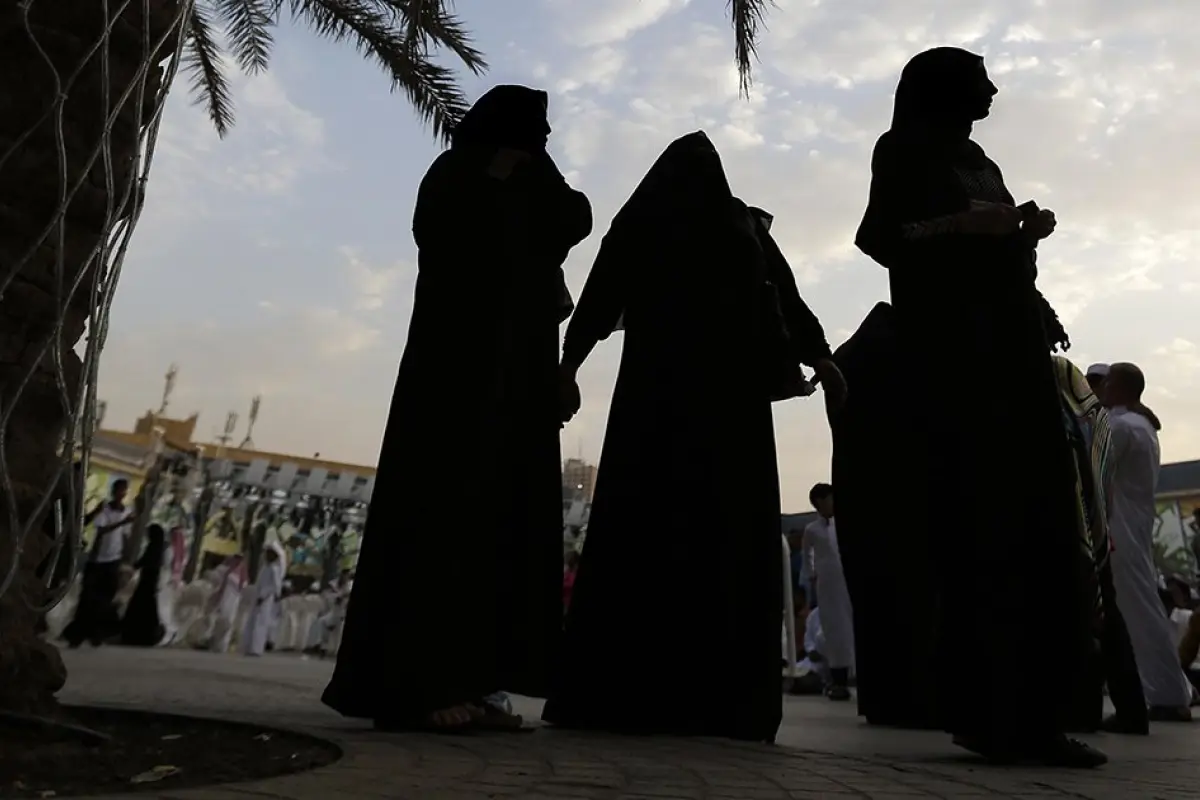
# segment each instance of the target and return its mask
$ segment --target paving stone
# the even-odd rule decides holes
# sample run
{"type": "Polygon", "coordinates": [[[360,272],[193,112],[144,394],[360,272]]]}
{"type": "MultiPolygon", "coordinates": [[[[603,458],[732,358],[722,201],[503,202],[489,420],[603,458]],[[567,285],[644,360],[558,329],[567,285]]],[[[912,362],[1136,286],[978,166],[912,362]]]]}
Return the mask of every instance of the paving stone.
{"type": "MultiPolygon", "coordinates": [[[[1195,798],[1200,781],[1200,760],[1194,758],[1200,726],[1157,726],[1151,737],[1105,737],[1094,739],[1113,757],[1110,766],[1091,772],[989,768],[965,757],[940,733],[878,730],[860,724],[851,704],[831,704],[820,698],[787,698],[778,747],[710,739],[636,738],[543,729],[531,734],[452,737],[378,733],[359,722],[344,720],[319,704],[320,693],[332,670],[332,662],[282,656],[248,659],[182,650],[101,649],[64,652],[71,676],[62,698],[67,702],[155,710],[272,725],[306,732],[336,742],[346,754],[339,762],[321,770],[246,784],[128,796],[140,800],[313,800],[375,798],[427,800],[795,800],[886,800],[1000,798],[1099,800],[1195,798]]],[[[517,711],[535,720],[541,708],[535,701],[515,698],[517,711]]]]}

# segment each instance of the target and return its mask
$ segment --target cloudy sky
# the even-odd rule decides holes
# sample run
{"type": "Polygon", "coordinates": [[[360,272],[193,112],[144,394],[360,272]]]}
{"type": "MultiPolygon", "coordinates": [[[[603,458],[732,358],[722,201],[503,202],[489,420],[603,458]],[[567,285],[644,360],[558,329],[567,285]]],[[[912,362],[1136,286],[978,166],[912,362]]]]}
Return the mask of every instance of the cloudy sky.
{"type": "MultiPolygon", "coordinates": [[[[1002,166],[1017,200],[1034,199],[1058,212],[1059,232],[1042,246],[1042,285],[1071,331],[1076,361],[1131,360],[1142,364],[1154,389],[1149,400],[1164,420],[1164,459],[1200,458],[1200,196],[1194,139],[1200,131],[1200,61],[1187,4],[1168,0],[1012,0],[1002,3],[980,0],[779,0],[765,33],[753,97],[739,99],[724,0],[527,0],[528,14],[514,15],[490,0],[458,0],[493,68],[484,80],[467,84],[473,97],[493,83],[516,82],[544,87],[551,93],[552,151],[574,184],[592,197],[598,229],[569,259],[568,282],[578,294],[606,223],[658,152],[676,135],[704,128],[722,153],[736,193],[776,214],[775,233],[835,346],[887,292],[884,272],[853,250],[852,239],[866,196],[870,145],[887,124],[895,81],[906,58],[929,45],[962,44],[986,55],[1001,96],[976,137],[1002,166]]],[[[374,464],[411,310],[416,258],[409,231],[416,183],[439,149],[378,71],[350,50],[284,27],[270,74],[238,83],[238,125],[222,143],[182,90],[172,95],[152,173],[148,205],[126,264],[102,364],[100,396],[108,402],[107,427],[124,427],[157,402],[169,363],[181,366],[171,413],[201,412],[199,435],[214,436],[230,409],[245,415],[252,394],[264,395],[255,443],[263,448],[374,464]]],[[[810,483],[827,477],[829,446],[821,402],[798,400],[775,407],[785,508],[803,510],[810,483]]],[[[598,459],[621,344],[619,335],[597,349],[582,373],[584,408],[563,434],[563,453],[598,459]]],[[[980,364],[981,379],[1004,386],[1004,373],[980,364]]]]}

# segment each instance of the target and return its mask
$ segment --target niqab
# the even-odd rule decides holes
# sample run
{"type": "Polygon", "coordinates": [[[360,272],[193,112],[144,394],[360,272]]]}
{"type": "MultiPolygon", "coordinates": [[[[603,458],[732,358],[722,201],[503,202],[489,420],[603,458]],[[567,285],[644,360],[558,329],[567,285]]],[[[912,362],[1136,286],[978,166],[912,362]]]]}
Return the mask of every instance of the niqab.
{"type": "MultiPolygon", "coordinates": [[[[719,154],[704,131],[695,131],[673,141],[660,155],[614,217],[597,256],[597,262],[641,261],[640,253],[653,243],[662,241],[674,235],[678,226],[696,226],[701,219],[728,212],[734,197],[719,154]]],[[[605,338],[614,331],[626,329],[627,321],[623,308],[616,318],[602,322],[601,326],[606,329],[600,338],[605,338]]],[[[605,272],[598,271],[597,280],[605,272]]]]}
{"type": "Polygon", "coordinates": [[[610,232],[633,226],[657,226],[666,218],[674,219],[708,209],[724,210],[733,196],[719,153],[703,131],[697,131],[674,140],[656,160],[613,220],[610,232]]]}
{"type": "Polygon", "coordinates": [[[497,149],[504,148],[533,152],[544,150],[551,130],[548,120],[548,96],[546,92],[519,85],[499,85],[486,92],[467,112],[452,133],[452,148],[459,149],[472,147],[497,149]]]}

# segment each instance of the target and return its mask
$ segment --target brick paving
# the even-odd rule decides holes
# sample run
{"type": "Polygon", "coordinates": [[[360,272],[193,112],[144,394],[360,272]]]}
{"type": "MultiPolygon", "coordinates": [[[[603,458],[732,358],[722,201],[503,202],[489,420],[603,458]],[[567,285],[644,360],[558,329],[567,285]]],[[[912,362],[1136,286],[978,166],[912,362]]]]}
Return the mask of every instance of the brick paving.
{"type": "MultiPolygon", "coordinates": [[[[378,734],[325,710],[316,699],[332,669],[331,663],[285,656],[252,659],[186,651],[107,648],[65,653],[71,675],[63,701],[164,711],[258,723],[305,731],[339,743],[347,755],[327,768],[281,778],[205,789],[130,794],[140,800],[317,800],[371,798],[438,800],[709,800],[852,798],[895,800],[922,798],[1076,798],[1156,800],[1195,797],[1200,789],[1200,726],[1160,725],[1144,738],[1106,736],[1093,739],[1113,758],[1109,766],[1092,772],[989,768],[974,762],[951,746],[945,734],[872,729],[859,724],[851,704],[834,705],[820,698],[788,698],[778,746],[767,747],[708,739],[630,738],[545,730],[527,735],[442,736],[378,734]]],[[[517,710],[536,718],[538,704],[521,699],[517,710]]]]}

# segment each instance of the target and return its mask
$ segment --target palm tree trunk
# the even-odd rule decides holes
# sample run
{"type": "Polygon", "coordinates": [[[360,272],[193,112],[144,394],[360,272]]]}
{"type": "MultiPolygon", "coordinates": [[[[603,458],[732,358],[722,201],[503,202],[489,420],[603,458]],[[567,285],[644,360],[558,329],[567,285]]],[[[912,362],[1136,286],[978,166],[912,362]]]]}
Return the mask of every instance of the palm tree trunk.
{"type": "MultiPolygon", "coordinates": [[[[0,441],[12,492],[0,488],[0,586],[23,526],[13,527],[11,509],[22,523],[31,518],[58,468],[60,447],[74,412],[85,370],[74,350],[95,304],[91,289],[98,273],[108,267],[105,244],[117,224],[133,215],[142,197],[136,174],[142,132],[161,102],[162,62],[174,52],[178,20],[185,0],[37,0],[29,4],[0,0],[0,414],[9,413],[5,436],[0,441]]],[[[65,681],[66,671],[56,649],[36,636],[37,606],[44,604],[47,590],[34,571],[52,545],[38,524],[26,538],[14,580],[0,598],[0,711],[46,714],[56,709],[55,694],[65,681]]]]}
{"type": "Polygon", "coordinates": [[[214,492],[209,478],[206,474],[203,480],[203,487],[193,515],[194,530],[192,540],[190,544],[188,560],[185,566],[183,581],[190,584],[199,574],[203,551],[203,543],[205,531],[214,500],[214,492]]]}

